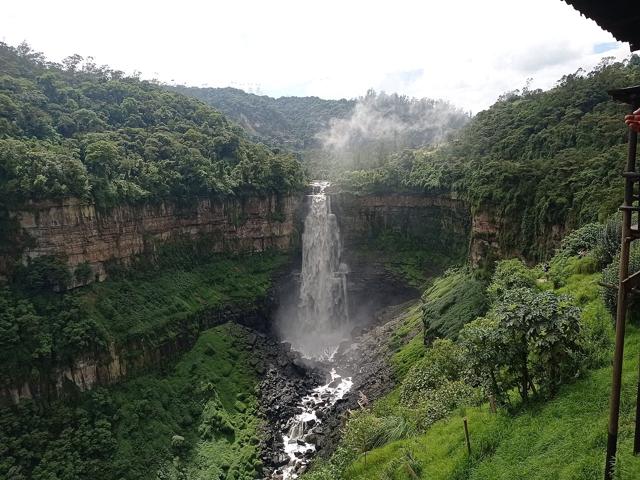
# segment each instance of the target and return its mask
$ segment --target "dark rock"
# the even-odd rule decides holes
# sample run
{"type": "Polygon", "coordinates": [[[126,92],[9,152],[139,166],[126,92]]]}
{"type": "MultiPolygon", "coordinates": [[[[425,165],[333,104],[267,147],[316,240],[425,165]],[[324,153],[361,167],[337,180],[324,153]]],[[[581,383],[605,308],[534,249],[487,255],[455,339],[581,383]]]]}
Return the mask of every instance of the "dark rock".
{"type": "Polygon", "coordinates": [[[289,458],[286,454],[282,453],[278,454],[276,454],[271,457],[271,462],[273,466],[279,467],[287,465],[289,462],[289,458]]]}

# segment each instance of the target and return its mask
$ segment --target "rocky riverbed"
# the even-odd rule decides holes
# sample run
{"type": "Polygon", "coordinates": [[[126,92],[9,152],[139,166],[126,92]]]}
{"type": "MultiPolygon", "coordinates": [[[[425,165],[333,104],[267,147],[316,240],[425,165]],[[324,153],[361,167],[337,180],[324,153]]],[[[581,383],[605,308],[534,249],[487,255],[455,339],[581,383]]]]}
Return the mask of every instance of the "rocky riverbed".
{"type": "Polygon", "coordinates": [[[330,362],[321,362],[304,359],[286,343],[278,344],[272,339],[265,339],[270,353],[261,388],[261,412],[265,419],[265,439],[262,444],[263,478],[275,480],[296,478],[307,466],[314,455],[327,456],[334,451],[339,441],[341,429],[350,411],[365,406],[368,402],[385,394],[394,386],[394,379],[388,360],[393,353],[389,347],[389,338],[403,318],[401,313],[406,311],[411,302],[378,311],[373,327],[355,332],[353,341],[343,343],[330,362]],[[301,428],[305,431],[292,432],[292,428],[301,428]]]}

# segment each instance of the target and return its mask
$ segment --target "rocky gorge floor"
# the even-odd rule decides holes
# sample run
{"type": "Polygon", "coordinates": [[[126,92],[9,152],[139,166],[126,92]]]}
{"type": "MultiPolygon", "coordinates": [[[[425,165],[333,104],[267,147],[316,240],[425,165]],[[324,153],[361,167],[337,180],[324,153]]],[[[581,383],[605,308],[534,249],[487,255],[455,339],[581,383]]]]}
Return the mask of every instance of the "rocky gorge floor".
{"type": "MultiPolygon", "coordinates": [[[[260,411],[265,421],[264,439],[261,444],[264,479],[297,478],[286,476],[285,471],[290,459],[286,452],[283,434],[291,426],[291,419],[303,412],[303,398],[321,385],[329,386],[336,382],[335,375],[349,379],[349,389],[337,398],[331,398],[326,392],[314,402],[314,418],[304,439],[315,448],[306,449],[300,440],[301,451],[297,454],[302,460],[296,467],[296,475],[303,471],[314,455],[329,456],[336,448],[340,439],[341,429],[351,411],[360,408],[390,391],[395,383],[390,360],[393,350],[390,345],[390,338],[397,329],[409,307],[414,304],[414,300],[399,305],[383,308],[376,313],[371,326],[354,332],[354,340],[342,344],[330,362],[323,362],[304,359],[286,343],[278,343],[275,339],[261,336],[257,355],[252,361],[264,377],[260,386],[260,411]]],[[[312,400],[308,397],[304,399],[308,403],[312,400]]]]}

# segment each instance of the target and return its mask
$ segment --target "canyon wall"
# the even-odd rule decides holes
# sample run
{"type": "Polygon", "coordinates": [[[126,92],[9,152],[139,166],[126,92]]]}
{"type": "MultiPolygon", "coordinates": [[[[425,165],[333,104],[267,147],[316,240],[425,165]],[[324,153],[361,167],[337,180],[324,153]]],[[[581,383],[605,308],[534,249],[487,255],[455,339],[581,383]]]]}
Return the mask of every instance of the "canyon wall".
{"type": "Polygon", "coordinates": [[[123,205],[102,212],[92,204],[74,199],[51,202],[32,203],[11,214],[29,240],[23,252],[23,261],[45,255],[56,255],[66,259],[71,269],[85,263],[92,269],[87,282],[104,280],[107,275],[107,264],[114,261],[127,265],[136,255],[153,252],[162,243],[186,239],[205,241],[212,252],[259,252],[271,248],[286,250],[296,243],[299,233],[297,226],[301,196],[276,197],[278,196],[219,199],[201,198],[182,205],[168,202],[132,206],[123,205]]]}
{"type": "MultiPolygon", "coordinates": [[[[200,199],[184,206],[170,203],[118,207],[104,212],[90,204],[71,199],[65,201],[30,204],[12,214],[29,241],[22,253],[23,261],[43,255],[54,255],[66,258],[71,268],[86,263],[93,273],[89,281],[101,281],[107,277],[109,262],[129,263],[139,254],[153,254],[160,244],[185,239],[203,241],[215,252],[257,252],[271,248],[286,250],[298,245],[305,197],[299,196],[234,199],[200,199]]],[[[468,253],[472,264],[478,265],[489,258],[497,258],[505,251],[500,245],[500,222],[486,212],[473,214],[464,202],[451,196],[401,195],[354,195],[334,192],[331,196],[332,209],[338,220],[346,252],[354,251],[386,232],[398,233],[416,239],[440,254],[463,260],[468,253]]],[[[14,403],[25,398],[55,398],[70,392],[114,383],[127,376],[162,364],[190,347],[203,329],[230,320],[269,329],[271,305],[263,304],[242,311],[222,310],[207,310],[184,319],[176,336],[157,342],[138,339],[119,344],[112,343],[101,352],[88,352],[67,365],[41,374],[19,385],[0,386],[0,403],[14,403]]],[[[399,302],[421,294],[388,273],[381,259],[357,255],[348,259],[350,270],[350,297],[360,306],[371,302],[370,311],[376,310],[376,302],[392,297],[399,302]]]]}
{"type": "Polygon", "coordinates": [[[404,194],[368,195],[361,196],[343,193],[332,195],[332,209],[337,216],[343,240],[347,249],[352,245],[364,243],[387,231],[418,238],[427,245],[443,253],[455,256],[464,255],[469,245],[471,229],[471,212],[464,202],[453,197],[445,195],[408,195],[404,194]]]}
{"type": "Polygon", "coordinates": [[[244,309],[235,309],[228,307],[217,309],[205,309],[184,319],[178,327],[176,332],[160,341],[155,341],[143,338],[132,339],[122,344],[111,342],[104,351],[87,352],[66,366],[53,367],[47,371],[33,373],[31,378],[19,384],[0,385],[0,405],[11,405],[27,399],[35,399],[46,402],[54,399],[75,395],[79,391],[85,391],[97,386],[103,386],[113,384],[125,378],[152,369],[157,369],[175,359],[182,353],[193,347],[201,331],[231,321],[244,325],[259,331],[265,331],[272,306],[272,300],[267,298],[252,307],[244,309]]]}

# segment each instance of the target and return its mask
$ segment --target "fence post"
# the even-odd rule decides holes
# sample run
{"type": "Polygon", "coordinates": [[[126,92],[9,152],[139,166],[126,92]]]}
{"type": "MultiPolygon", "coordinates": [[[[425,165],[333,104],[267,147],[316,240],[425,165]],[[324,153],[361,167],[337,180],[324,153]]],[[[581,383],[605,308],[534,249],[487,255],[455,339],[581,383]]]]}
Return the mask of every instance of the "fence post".
{"type": "Polygon", "coordinates": [[[467,417],[464,417],[463,420],[464,425],[464,429],[468,454],[471,455],[471,448],[469,432],[468,427],[467,417]]]}

